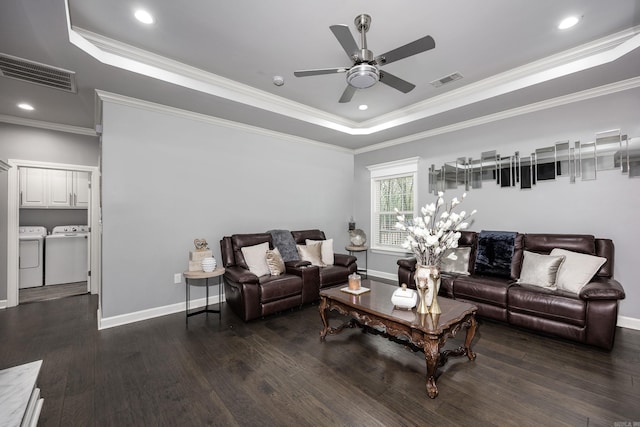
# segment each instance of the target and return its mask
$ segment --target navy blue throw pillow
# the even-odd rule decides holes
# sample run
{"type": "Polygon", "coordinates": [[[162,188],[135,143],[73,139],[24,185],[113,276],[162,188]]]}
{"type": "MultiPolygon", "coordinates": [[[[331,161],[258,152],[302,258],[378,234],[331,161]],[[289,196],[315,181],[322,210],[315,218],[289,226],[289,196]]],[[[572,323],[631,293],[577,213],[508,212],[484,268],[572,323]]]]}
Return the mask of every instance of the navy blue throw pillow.
{"type": "Polygon", "coordinates": [[[511,266],[517,232],[491,231],[482,230],[478,236],[478,246],[475,264],[475,274],[509,278],[511,274],[511,266]]]}

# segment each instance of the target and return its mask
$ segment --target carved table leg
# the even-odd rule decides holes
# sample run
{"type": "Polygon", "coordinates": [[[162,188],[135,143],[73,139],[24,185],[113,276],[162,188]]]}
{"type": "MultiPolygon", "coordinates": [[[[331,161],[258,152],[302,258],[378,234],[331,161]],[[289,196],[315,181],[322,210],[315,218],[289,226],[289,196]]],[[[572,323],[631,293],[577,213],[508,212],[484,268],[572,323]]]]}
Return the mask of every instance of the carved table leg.
{"type": "Polygon", "coordinates": [[[323,324],[323,328],[320,332],[320,340],[324,340],[329,330],[329,324],[327,318],[328,305],[328,301],[326,297],[321,297],[320,305],[319,306],[319,310],[321,318],[323,324]]]}
{"type": "Polygon", "coordinates": [[[439,364],[440,351],[439,350],[440,343],[438,339],[425,339],[424,346],[424,350],[427,369],[427,377],[426,388],[428,396],[433,399],[437,397],[438,393],[435,378],[436,371],[439,364]]]}
{"type": "Polygon", "coordinates": [[[474,352],[472,351],[471,346],[476,330],[477,326],[477,322],[474,315],[472,315],[467,330],[465,342],[465,347],[467,356],[471,361],[475,360],[476,356],[474,352]]]}

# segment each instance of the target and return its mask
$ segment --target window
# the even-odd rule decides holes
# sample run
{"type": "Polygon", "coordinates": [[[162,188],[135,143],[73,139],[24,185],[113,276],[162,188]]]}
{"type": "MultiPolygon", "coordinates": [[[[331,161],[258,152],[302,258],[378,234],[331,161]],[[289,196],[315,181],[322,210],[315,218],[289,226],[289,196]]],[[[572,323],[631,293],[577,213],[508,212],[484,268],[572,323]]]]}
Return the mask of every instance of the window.
{"type": "Polygon", "coordinates": [[[413,218],[415,210],[415,202],[417,198],[417,170],[419,157],[409,159],[370,166],[371,180],[371,237],[370,241],[372,249],[377,249],[406,252],[401,246],[405,238],[405,233],[395,228],[397,218],[396,208],[409,219],[413,218]]]}

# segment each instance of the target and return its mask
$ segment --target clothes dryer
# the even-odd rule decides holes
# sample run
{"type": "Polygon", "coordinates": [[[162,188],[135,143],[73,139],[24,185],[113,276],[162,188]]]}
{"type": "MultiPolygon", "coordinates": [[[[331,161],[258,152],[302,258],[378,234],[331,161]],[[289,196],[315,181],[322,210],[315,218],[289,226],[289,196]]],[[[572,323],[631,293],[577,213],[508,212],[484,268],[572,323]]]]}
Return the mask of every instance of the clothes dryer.
{"type": "Polygon", "coordinates": [[[43,285],[43,281],[44,259],[43,260],[45,239],[47,232],[46,228],[42,226],[32,226],[28,227],[19,227],[19,289],[35,287],[43,285]]]}

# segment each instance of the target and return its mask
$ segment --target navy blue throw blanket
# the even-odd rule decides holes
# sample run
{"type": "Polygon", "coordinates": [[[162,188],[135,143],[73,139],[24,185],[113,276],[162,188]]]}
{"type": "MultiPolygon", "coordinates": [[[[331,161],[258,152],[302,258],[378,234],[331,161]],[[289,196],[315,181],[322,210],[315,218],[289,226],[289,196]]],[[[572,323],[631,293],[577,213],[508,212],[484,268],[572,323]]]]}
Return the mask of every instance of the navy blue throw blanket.
{"type": "Polygon", "coordinates": [[[511,263],[514,252],[516,232],[488,231],[483,231],[479,232],[478,241],[478,247],[475,264],[475,273],[477,274],[510,278],[511,272],[511,263]]]}

